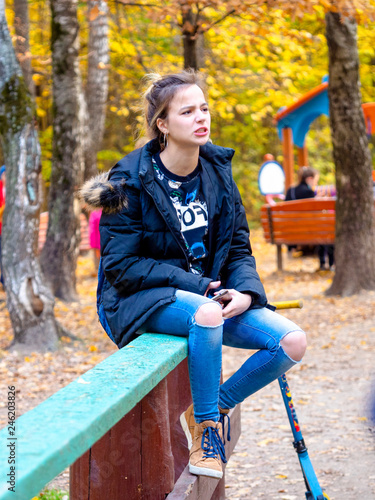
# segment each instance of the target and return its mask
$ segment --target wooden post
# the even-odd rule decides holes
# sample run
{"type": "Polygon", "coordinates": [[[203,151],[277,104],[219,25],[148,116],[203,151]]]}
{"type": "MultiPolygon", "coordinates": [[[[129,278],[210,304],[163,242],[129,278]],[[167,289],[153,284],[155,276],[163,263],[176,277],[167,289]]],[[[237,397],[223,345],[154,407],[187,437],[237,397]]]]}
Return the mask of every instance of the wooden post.
{"type": "Polygon", "coordinates": [[[285,191],[293,184],[294,164],[293,140],[292,133],[292,128],[283,128],[282,131],[283,156],[283,164],[285,176],[285,191]]]}
{"type": "Polygon", "coordinates": [[[304,166],[308,166],[308,153],[307,148],[305,143],[302,148],[298,147],[297,149],[298,153],[298,166],[300,167],[304,166]]]}
{"type": "Polygon", "coordinates": [[[122,419],[71,466],[70,495],[71,500],[102,500],[106,498],[113,500],[164,500],[166,496],[173,488],[175,481],[188,463],[188,452],[186,438],[179,424],[179,416],[191,403],[191,397],[187,363],[186,358],[122,419]]]}
{"type": "Polygon", "coordinates": [[[277,246],[277,268],[280,272],[281,271],[283,270],[282,257],[282,246],[283,245],[279,244],[277,246]]]}

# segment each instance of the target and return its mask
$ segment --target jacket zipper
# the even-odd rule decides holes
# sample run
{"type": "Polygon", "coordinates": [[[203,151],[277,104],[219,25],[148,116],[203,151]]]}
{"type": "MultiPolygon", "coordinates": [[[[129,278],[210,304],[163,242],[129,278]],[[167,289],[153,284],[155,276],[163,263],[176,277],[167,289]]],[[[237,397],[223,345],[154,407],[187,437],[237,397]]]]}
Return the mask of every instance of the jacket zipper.
{"type": "Polygon", "coordinates": [[[182,251],[186,261],[187,268],[187,272],[189,272],[189,261],[184,249],[174,231],[164,216],[162,212],[159,208],[152,195],[145,185],[143,180],[140,176],[140,180],[143,187],[148,194],[153,200],[156,207],[158,211],[168,227],[171,233],[178,245],[182,251]]]}

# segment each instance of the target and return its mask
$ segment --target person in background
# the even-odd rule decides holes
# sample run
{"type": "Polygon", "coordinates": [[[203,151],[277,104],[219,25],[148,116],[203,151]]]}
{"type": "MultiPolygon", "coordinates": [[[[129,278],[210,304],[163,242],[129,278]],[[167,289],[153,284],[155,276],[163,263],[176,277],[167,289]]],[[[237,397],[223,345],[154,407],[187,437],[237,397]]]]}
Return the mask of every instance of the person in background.
{"type": "MultiPolygon", "coordinates": [[[[301,166],[298,172],[298,184],[289,188],[286,193],[285,201],[291,201],[299,199],[304,199],[313,198],[315,195],[313,187],[316,183],[315,180],[318,173],[316,170],[306,166],[301,166]]],[[[292,253],[298,248],[292,245],[288,245],[288,256],[298,256],[302,253],[292,253]]]]}
{"type": "Polygon", "coordinates": [[[306,166],[301,166],[298,172],[298,185],[289,188],[286,193],[285,201],[290,201],[300,199],[304,199],[313,198],[315,195],[314,188],[318,181],[319,176],[318,172],[314,169],[306,166]]]}
{"type": "Polygon", "coordinates": [[[4,286],[3,273],[2,263],[1,250],[1,244],[2,224],[3,214],[5,207],[6,180],[6,168],[4,164],[0,169],[0,281],[3,286],[4,286]]]}

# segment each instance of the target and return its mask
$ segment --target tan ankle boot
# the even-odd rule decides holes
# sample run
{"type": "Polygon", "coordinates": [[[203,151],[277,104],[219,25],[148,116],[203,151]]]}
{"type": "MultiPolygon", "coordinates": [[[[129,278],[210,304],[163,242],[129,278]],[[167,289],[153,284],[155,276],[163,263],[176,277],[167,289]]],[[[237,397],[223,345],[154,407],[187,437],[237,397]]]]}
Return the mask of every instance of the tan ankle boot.
{"type": "Polygon", "coordinates": [[[213,477],[218,479],[222,478],[223,474],[221,460],[226,462],[224,446],[221,437],[222,428],[221,423],[208,420],[195,425],[192,446],[190,450],[189,469],[190,473],[197,475],[203,475],[213,477]]]}

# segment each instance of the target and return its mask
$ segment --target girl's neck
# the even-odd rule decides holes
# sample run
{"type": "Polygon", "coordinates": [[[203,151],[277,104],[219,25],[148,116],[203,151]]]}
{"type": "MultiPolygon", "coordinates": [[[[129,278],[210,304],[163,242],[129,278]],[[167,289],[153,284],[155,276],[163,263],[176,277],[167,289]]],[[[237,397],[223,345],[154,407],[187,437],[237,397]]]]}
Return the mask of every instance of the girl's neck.
{"type": "Polygon", "coordinates": [[[168,144],[167,148],[161,152],[160,157],[163,163],[168,170],[173,173],[180,176],[186,176],[193,172],[197,166],[199,157],[199,147],[195,148],[185,149],[178,148],[173,146],[172,144],[168,144]]]}

